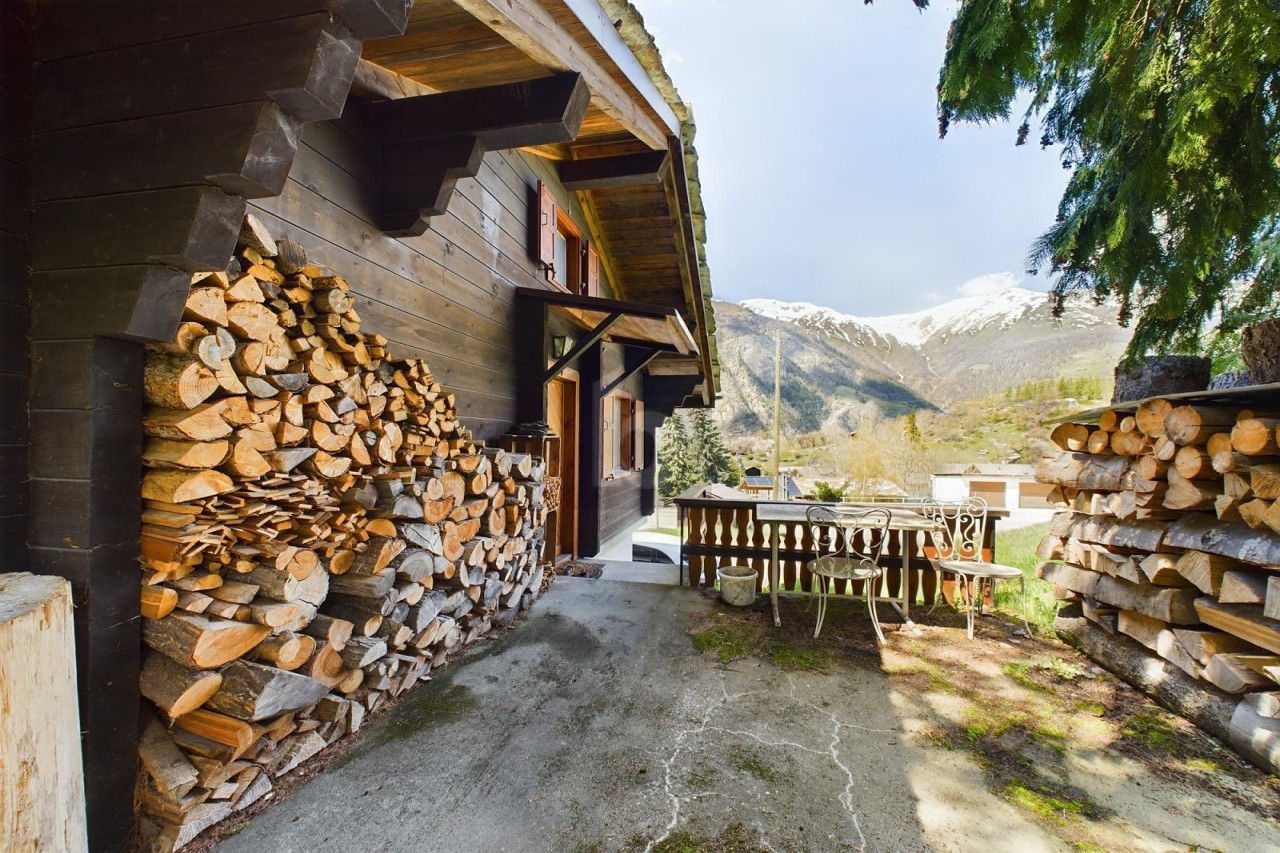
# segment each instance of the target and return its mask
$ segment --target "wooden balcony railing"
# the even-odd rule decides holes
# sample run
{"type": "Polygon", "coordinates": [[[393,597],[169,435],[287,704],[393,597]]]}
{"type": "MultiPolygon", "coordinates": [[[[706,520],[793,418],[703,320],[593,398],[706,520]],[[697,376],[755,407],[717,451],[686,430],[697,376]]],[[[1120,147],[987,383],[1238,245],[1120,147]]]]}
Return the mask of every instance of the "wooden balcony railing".
{"type": "MultiPolygon", "coordinates": [[[[679,497],[672,502],[678,507],[681,537],[681,561],[692,586],[711,587],[715,585],[717,568],[727,565],[751,566],[757,572],[757,592],[765,591],[771,548],[769,525],[756,522],[756,507],[769,501],[705,499],[679,497]]],[[[880,562],[884,569],[879,596],[886,598],[900,598],[903,590],[905,553],[905,581],[908,585],[908,602],[932,603],[936,597],[938,576],[929,558],[935,553],[929,533],[917,531],[891,531],[880,562]]],[[[805,523],[783,523],[779,532],[780,591],[809,594],[812,579],[804,564],[816,557],[810,532],[805,523]]],[[[1008,513],[993,509],[989,514],[984,543],[984,559],[995,560],[995,528],[997,520],[1008,513]]],[[[841,594],[864,595],[860,581],[837,591],[841,594]]],[[[947,601],[951,600],[951,581],[944,577],[942,592],[947,601]]],[[[909,509],[920,503],[897,504],[909,509]]]]}

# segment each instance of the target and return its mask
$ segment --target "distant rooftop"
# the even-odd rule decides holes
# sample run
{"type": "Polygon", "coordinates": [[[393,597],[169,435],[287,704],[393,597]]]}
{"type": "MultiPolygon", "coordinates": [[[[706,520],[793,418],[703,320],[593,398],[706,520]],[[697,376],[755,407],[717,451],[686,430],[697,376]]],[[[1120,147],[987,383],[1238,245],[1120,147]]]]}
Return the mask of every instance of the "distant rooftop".
{"type": "Polygon", "coordinates": [[[1034,475],[1035,466],[1028,464],[970,463],[941,465],[935,473],[935,476],[960,476],[969,475],[1011,477],[1030,477],[1034,475]]]}

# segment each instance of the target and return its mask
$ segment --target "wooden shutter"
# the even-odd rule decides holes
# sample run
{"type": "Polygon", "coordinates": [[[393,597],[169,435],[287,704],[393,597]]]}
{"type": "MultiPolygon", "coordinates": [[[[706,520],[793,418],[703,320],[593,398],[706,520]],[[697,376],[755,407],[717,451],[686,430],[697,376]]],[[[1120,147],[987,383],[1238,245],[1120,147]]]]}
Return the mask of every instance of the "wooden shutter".
{"type": "Polygon", "coordinates": [[[544,270],[550,271],[554,267],[555,243],[558,210],[556,201],[549,187],[540,181],[538,187],[538,223],[534,251],[535,257],[544,270]]]}
{"type": "Polygon", "coordinates": [[[604,398],[601,423],[602,469],[604,476],[610,476],[616,467],[616,462],[614,454],[614,435],[618,424],[614,423],[615,398],[612,394],[604,398]]]}
{"type": "Polygon", "coordinates": [[[644,402],[636,399],[633,404],[633,425],[634,435],[632,445],[634,449],[633,470],[643,470],[645,466],[644,451],[645,428],[644,417],[644,402]]]}
{"type": "Polygon", "coordinates": [[[593,246],[587,241],[584,252],[585,260],[583,267],[583,285],[582,294],[595,297],[600,295],[599,280],[599,257],[593,246]]]}

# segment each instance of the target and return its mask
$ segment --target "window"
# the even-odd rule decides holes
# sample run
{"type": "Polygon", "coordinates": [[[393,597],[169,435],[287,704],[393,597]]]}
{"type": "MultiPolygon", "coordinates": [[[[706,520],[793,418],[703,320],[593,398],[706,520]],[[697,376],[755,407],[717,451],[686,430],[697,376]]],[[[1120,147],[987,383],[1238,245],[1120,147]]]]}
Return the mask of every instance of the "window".
{"type": "Polygon", "coordinates": [[[644,466],[643,454],[644,428],[643,402],[622,393],[609,394],[604,403],[604,416],[602,444],[603,454],[603,473],[606,478],[621,472],[642,470],[644,466]]]}
{"type": "Polygon", "coordinates": [[[581,270],[582,240],[580,233],[570,219],[558,210],[557,212],[555,233],[553,237],[553,258],[552,265],[548,271],[548,279],[562,288],[574,293],[582,292],[580,284],[582,280],[581,270]]]}
{"type": "Polygon", "coordinates": [[[599,296],[599,260],[597,252],[584,237],[572,219],[560,208],[548,186],[540,183],[538,187],[538,216],[533,255],[542,267],[548,280],[560,288],[571,293],[593,296],[599,296]]]}

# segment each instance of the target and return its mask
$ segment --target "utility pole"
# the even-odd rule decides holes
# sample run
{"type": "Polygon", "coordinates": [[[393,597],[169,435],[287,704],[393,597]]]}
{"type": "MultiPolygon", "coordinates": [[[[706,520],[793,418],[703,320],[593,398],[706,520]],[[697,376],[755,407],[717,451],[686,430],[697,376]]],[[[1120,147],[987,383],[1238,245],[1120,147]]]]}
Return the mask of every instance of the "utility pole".
{"type": "Polygon", "coordinates": [[[781,501],[784,497],[782,485],[780,465],[780,397],[781,361],[780,331],[775,329],[774,335],[775,341],[775,369],[773,430],[774,434],[773,453],[774,498],[781,501]]]}

